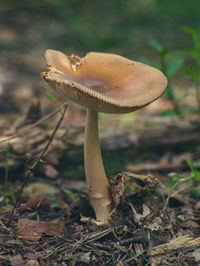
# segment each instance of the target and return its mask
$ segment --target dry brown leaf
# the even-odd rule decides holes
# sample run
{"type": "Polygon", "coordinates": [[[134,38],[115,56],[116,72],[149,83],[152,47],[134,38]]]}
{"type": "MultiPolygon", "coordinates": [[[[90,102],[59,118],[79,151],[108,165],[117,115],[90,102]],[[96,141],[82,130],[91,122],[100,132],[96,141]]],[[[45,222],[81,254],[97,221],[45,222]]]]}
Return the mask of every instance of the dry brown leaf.
{"type": "Polygon", "coordinates": [[[32,210],[37,208],[40,207],[48,206],[50,205],[48,199],[47,201],[46,196],[34,196],[30,198],[29,198],[27,202],[22,206],[18,208],[19,213],[20,212],[24,212],[28,210],[32,209],[32,210]]]}
{"type": "Polygon", "coordinates": [[[9,257],[9,261],[12,266],[24,265],[24,261],[21,255],[19,253],[18,255],[9,257]]]}
{"type": "Polygon", "coordinates": [[[38,240],[41,238],[43,233],[44,233],[47,235],[53,236],[56,237],[60,235],[63,231],[64,226],[64,222],[58,219],[55,219],[51,221],[49,221],[43,222],[45,221],[40,222],[27,219],[19,219],[18,222],[18,230],[17,235],[21,237],[22,237],[23,240],[37,241],[38,240]]]}
{"type": "Polygon", "coordinates": [[[58,207],[62,209],[66,209],[66,212],[69,217],[69,208],[68,204],[61,199],[50,200],[45,196],[34,196],[30,198],[29,198],[27,202],[22,206],[18,208],[18,210],[19,212],[32,211],[42,207],[47,207],[53,204],[58,204],[58,207]]]}

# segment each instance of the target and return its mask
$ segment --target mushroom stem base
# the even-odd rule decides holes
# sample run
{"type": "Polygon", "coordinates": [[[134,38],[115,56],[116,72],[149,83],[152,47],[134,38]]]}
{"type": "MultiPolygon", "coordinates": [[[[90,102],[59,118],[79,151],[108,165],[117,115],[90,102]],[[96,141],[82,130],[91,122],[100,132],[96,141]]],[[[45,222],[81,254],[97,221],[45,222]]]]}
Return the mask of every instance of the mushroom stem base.
{"type": "Polygon", "coordinates": [[[98,130],[98,112],[91,109],[87,109],[86,122],[85,137],[84,154],[85,168],[86,180],[89,198],[90,203],[95,211],[96,217],[99,222],[106,223],[108,222],[108,219],[113,208],[112,205],[112,201],[110,193],[109,184],[105,172],[102,159],[99,141],[98,130]]]}

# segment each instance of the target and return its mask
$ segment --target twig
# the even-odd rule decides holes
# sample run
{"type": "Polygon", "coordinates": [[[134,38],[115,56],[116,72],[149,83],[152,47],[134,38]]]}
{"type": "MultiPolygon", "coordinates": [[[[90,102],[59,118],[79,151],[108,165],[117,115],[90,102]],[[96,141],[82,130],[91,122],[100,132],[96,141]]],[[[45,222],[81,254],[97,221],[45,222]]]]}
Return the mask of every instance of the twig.
{"type": "Polygon", "coordinates": [[[177,193],[178,194],[186,188],[183,188],[185,187],[181,188],[178,190],[173,192],[169,195],[168,196],[164,205],[163,210],[162,208],[161,213],[163,216],[165,212],[169,203],[170,198],[174,197],[177,193]]]}
{"type": "Polygon", "coordinates": [[[129,258],[123,261],[123,260],[121,261],[125,264],[130,263],[132,260],[136,260],[139,256],[143,255],[146,251],[146,249],[144,250],[140,253],[129,258]]]}
{"type": "Polygon", "coordinates": [[[25,130],[22,130],[11,136],[2,140],[0,140],[0,144],[6,142],[7,142],[23,135],[28,133],[26,132],[36,127],[45,121],[49,119],[55,115],[62,110],[62,109],[67,107],[67,103],[64,104],[59,107],[61,108],[59,108],[53,112],[47,115],[43,118],[34,123],[27,127],[26,128],[25,130]]]}
{"type": "Polygon", "coordinates": [[[88,239],[84,239],[87,241],[84,241],[86,245],[87,244],[91,243],[103,237],[113,231],[113,228],[109,228],[103,231],[99,232],[98,232],[93,235],[88,237],[88,239]]]}
{"type": "MultiPolygon", "coordinates": [[[[18,202],[23,190],[29,179],[33,171],[41,160],[44,155],[46,152],[54,137],[64,117],[65,113],[67,109],[67,105],[66,104],[61,107],[65,109],[63,111],[61,117],[58,122],[48,142],[44,148],[40,156],[39,157],[29,169],[29,170],[21,187],[19,191],[14,205],[12,210],[10,219],[8,223],[8,226],[11,223],[14,213],[15,210],[18,202]]],[[[56,112],[57,113],[59,110],[56,112]]]]}

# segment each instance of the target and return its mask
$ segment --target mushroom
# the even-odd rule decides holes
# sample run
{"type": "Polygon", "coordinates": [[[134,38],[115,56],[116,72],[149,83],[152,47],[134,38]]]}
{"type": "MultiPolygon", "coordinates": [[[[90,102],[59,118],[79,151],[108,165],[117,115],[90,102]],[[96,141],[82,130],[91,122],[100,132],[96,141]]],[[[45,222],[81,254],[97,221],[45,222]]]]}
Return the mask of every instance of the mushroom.
{"type": "Polygon", "coordinates": [[[56,91],[68,99],[84,106],[87,108],[84,147],[84,159],[86,180],[90,204],[93,208],[95,212],[97,221],[101,223],[107,223],[113,207],[113,202],[110,190],[110,186],[104,170],[99,141],[98,132],[98,112],[111,113],[115,114],[132,112],[142,108],[151,103],[161,96],[166,88],[167,84],[167,80],[161,71],[145,64],[130,60],[122,56],[111,54],[92,52],[88,53],[85,57],[81,58],[73,54],[68,56],[59,51],[51,50],[47,50],[45,55],[48,66],[48,71],[41,73],[42,78],[56,91]]]}

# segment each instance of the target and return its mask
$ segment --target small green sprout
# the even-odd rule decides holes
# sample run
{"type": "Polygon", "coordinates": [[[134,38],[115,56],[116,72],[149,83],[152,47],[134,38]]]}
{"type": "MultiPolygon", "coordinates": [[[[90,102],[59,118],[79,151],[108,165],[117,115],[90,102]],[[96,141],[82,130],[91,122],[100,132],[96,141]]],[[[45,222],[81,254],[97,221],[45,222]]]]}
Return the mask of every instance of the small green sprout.
{"type": "Polygon", "coordinates": [[[78,195],[67,189],[65,189],[65,193],[73,200],[76,200],[80,197],[78,195]]]}
{"type": "Polygon", "coordinates": [[[59,208],[60,206],[60,204],[58,203],[52,203],[50,206],[50,208],[55,209],[55,208],[59,208]]]}
{"type": "Polygon", "coordinates": [[[21,241],[21,237],[17,236],[16,239],[16,241],[20,244],[18,245],[23,245],[24,244],[22,240],[21,241]]]}
{"type": "Polygon", "coordinates": [[[47,197],[47,200],[52,201],[56,201],[56,198],[54,197],[47,197]]]}
{"type": "Polygon", "coordinates": [[[165,182],[165,185],[171,188],[172,192],[180,182],[180,178],[177,176],[170,176],[169,180],[165,182]]]}

